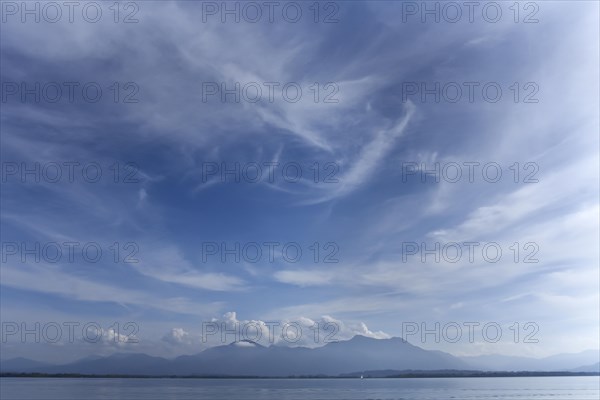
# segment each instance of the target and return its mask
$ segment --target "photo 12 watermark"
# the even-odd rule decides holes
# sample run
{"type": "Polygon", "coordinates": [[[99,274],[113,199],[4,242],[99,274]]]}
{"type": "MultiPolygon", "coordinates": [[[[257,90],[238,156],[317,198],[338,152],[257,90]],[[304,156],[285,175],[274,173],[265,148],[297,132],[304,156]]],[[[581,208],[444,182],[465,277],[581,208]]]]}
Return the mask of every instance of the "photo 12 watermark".
{"type": "Polygon", "coordinates": [[[2,23],[8,24],[47,23],[45,24],[67,23],[71,24],[80,22],[95,24],[105,21],[112,22],[116,24],[126,24],[139,23],[140,2],[127,1],[32,1],[2,1],[0,5],[1,19],[2,23]]]}
{"type": "Polygon", "coordinates": [[[92,241],[84,242],[73,241],[55,242],[57,241],[45,242],[3,241],[1,245],[1,257],[2,263],[16,262],[23,263],[48,263],[52,264],[61,263],[71,264],[76,263],[90,263],[94,264],[103,261],[118,264],[138,264],[140,261],[137,257],[139,253],[139,245],[135,242],[113,242],[109,244],[104,244],[92,241]]]}
{"type": "Polygon", "coordinates": [[[274,81],[262,82],[212,82],[202,82],[202,103],[212,102],[229,103],[273,103],[278,102],[293,103],[297,103],[303,99],[317,103],[332,104],[336,104],[340,102],[338,95],[340,89],[337,83],[333,82],[329,82],[323,83],[315,82],[309,85],[302,85],[296,82],[278,82],[274,81]]]}
{"type": "Polygon", "coordinates": [[[30,103],[89,104],[99,103],[104,99],[103,103],[107,102],[129,104],[140,103],[139,93],[141,88],[135,81],[121,82],[115,81],[105,84],[93,81],[65,81],[59,82],[55,81],[47,82],[3,81],[1,85],[1,103],[30,103]]]}
{"type": "Polygon", "coordinates": [[[44,183],[51,184],[80,182],[91,184],[102,182],[121,184],[133,184],[142,182],[139,166],[133,162],[115,162],[110,164],[96,161],[72,161],[27,162],[5,161],[1,163],[0,179],[1,183],[44,183]]]}
{"type": "Polygon", "coordinates": [[[514,242],[509,245],[503,245],[494,241],[488,242],[469,241],[461,242],[437,242],[402,242],[401,246],[402,250],[402,254],[401,259],[402,263],[412,262],[429,263],[456,263],[464,261],[471,264],[476,263],[497,263],[504,259],[510,258],[511,262],[528,264],[535,263],[539,263],[537,256],[541,247],[536,242],[530,241],[524,243],[514,242]]]}
{"type": "Polygon", "coordinates": [[[339,258],[340,246],[335,242],[332,241],[323,243],[315,242],[304,244],[297,242],[283,242],[273,241],[257,242],[254,241],[250,242],[201,242],[201,257],[202,263],[210,263],[214,262],[227,263],[273,263],[277,262],[294,263],[305,261],[316,263],[339,263],[339,258]]]}
{"type": "Polygon", "coordinates": [[[438,183],[442,182],[449,183],[497,183],[503,180],[507,180],[517,183],[539,183],[538,173],[540,169],[539,165],[535,162],[515,162],[509,165],[491,161],[486,162],[476,161],[463,161],[459,162],[450,161],[446,162],[435,162],[431,163],[423,162],[401,162],[401,178],[403,183],[412,183],[417,182],[424,183],[433,182],[438,183]]]}
{"type": "Polygon", "coordinates": [[[452,322],[402,322],[402,338],[408,341],[424,343],[438,343],[442,342],[451,343],[456,343],[465,339],[470,343],[474,343],[477,341],[483,341],[487,343],[499,343],[503,338],[507,338],[514,343],[539,343],[539,339],[536,337],[540,329],[537,323],[533,322],[515,322],[508,326],[504,325],[504,330],[500,323],[491,321],[487,322],[452,322]]]}
{"type": "Polygon", "coordinates": [[[265,23],[280,23],[295,24],[304,20],[319,24],[334,24],[340,22],[340,3],[331,1],[220,1],[201,1],[202,23],[265,23]]]}
{"type": "Polygon", "coordinates": [[[508,1],[401,1],[401,23],[421,23],[426,24],[439,23],[487,23],[494,24],[507,21],[517,24],[535,24],[539,23],[540,6],[538,2],[508,1]]]}
{"type": "Polygon", "coordinates": [[[136,336],[139,331],[139,327],[137,323],[133,322],[115,322],[108,326],[103,327],[101,323],[92,321],[80,322],[69,321],[57,322],[29,322],[3,321],[1,324],[1,343],[8,343],[14,342],[27,343],[74,343],[80,341],[90,343],[111,342],[121,344],[138,344],[140,339],[136,336]]]}
{"type": "Polygon", "coordinates": [[[302,341],[317,344],[335,342],[339,340],[336,336],[340,330],[339,324],[332,322],[327,322],[323,323],[315,322],[311,325],[307,326],[299,322],[257,321],[229,323],[212,321],[202,323],[202,342],[215,341],[222,343],[238,342],[242,341],[259,342],[266,340],[269,344],[273,344],[279,341],[295,344],[302,341]]]}
{"type": "Polygon", "coordinates": [[[459,82],[453,81],[447,82],[433,81],[409,81],[402,82],[401,91],[402,103],[410,101],[418,103],[478,103],[482,102],[489,103],[498,103],[503,99],[517,103],[534,104],[540,102],[538,95],[540,91],[540,86],[535,82],[514,82],[508,85],[497,82],[491,81],[482,82],[478,81],[467,81],[459,82]]]}
{"type": "Polygon", "coordinates": [[[306,178],[316,184],[320,183],[331,184],[340,182],[336,176],[339,174],[340,168],[339,164],[335,162],[316,162],[309,164],[292,161],[288,162],[258,162],[203,162],[200,166],[200,174],[202,183],[212,182],[216,181],[222,183],[267,183],[271,184],[278,183],[296,183],[306,178]]]}

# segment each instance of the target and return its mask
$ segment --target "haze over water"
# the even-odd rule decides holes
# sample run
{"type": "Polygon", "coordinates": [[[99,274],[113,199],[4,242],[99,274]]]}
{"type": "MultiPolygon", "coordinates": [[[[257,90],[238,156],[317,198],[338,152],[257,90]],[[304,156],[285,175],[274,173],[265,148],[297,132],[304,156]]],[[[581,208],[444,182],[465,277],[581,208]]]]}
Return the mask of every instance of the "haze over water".
{"type": "Polygon", "coordinates": [[[600,377],[538,377],[530,378],[520,377],[516,378],[429,378],[407,379],[129,379],[89,379],[1,378],[0,383],[0,397],[4,400],[78,400],[82,399],[93,400],[118,399],[139,400],[164,400],[168,399],[189,400],[209,399],[214,400],[307,400],[311,399],[328,400],[355,400],[378,399],[384,400],[457,399],[575,399],[579,400],[598,399],[600,395],[600,377]]]}

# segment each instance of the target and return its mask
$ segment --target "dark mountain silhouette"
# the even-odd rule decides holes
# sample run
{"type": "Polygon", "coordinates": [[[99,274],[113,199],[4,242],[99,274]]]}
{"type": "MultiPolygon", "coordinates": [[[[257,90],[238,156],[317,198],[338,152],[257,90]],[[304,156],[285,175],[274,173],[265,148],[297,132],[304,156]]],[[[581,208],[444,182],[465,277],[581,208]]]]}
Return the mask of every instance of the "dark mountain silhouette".
{"type": "Polygon", "coordinates": [[[2,361],[0,371],[4,373],[31,373],[54,374],[173,376],[230,376],[243,377],[332,376],[352,376],[368,370],[375,376],[386,376],[398,374],[402,371],[464,371],[559,371],[592,372],[597,370],[598,351],[590,351],[574,354],[562,354],[541,359],[501,356],[497,355],[459,358],[440,351],[429,351],[413,345],[400,338],[374,339],[362,336],[356,336],[350,340],[330,343],[318,348],[264,346],[247,340],[210,348],[194,355],[187,355],[169,359],[136,353],[119,353],[106,357],[93,356],[66,365],[50,365],[21,358],[2,361]]]}
{"type": "Polygon", "coordinates": [[[174,373],[178,375],[186,374],[201,375],[213,374],[220,375],[249,375],[274,376],[309,375],[336,375],[363,369],[439,369],[443,368],[460,369],[467,366],[464,362],[446,353],[428,351],[412,345],[399,338],[385,339],[374,339],[361,336],[356,336],[348,341],[330,343],[320,348],[312,349],[299,347],[295,348],[273,346],[265,347],[249,342],[241,347],[238,342],[227,346],[214,347],[196,355],[179,357],[174,360],[174,373]]]}
{"type": "Polygon", "coordinates": [[[400,338],[384,339],[374,339],[356,335],[352,340],[330,343],[322,347],[313,349],[300,347],[293,348],[273,346],[265,347],[250,341],[237,342],[227,345],[210,348],[196,355],[181,356],[171,360],[140,354],[115,354],[101,359],[87,359],[60,366],[36,366],[23,368],[13,367],[7,363],[3,368],[3,372],[34,372],[54,374],[58,373],[140,375],[169,375],[226,376],[265,376],[336,375],[361,370],[389,369],[393,370],[416,369],[422,370],[443,369],[463,369],[468,365],[459,359],[449,354],[437,351],[428,351],[412,345],[400,338]]]}

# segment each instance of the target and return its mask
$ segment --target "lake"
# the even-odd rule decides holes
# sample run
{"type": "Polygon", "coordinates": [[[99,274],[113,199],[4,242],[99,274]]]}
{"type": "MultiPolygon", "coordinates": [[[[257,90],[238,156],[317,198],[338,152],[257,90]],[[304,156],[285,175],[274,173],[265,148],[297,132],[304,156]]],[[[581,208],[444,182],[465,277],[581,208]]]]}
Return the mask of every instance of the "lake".
{"type": "Polygon", "coordinates": [[[0,399],[5,400],[102,400],[106,399],[155,400],[257,400],[347,400],[472,399],[562,399],[583,400],[600,398],[600,377],[511,377],[507,378],[427,378],[405,379],[209,379],[160,379],[16,378],[0,378],[0,399]]]}

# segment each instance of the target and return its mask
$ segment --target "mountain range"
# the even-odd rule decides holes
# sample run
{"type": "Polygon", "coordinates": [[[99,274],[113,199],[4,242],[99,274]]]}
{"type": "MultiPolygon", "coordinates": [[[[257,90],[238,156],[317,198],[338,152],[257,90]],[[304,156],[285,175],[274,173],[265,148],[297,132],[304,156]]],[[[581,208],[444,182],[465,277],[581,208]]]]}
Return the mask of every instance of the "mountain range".
{"type": "Polygon", "coordinates": [[[444,352],[427,350],[415,346],[400,338],[376,339],[360,336],[356,336],[348,341],[333,342],[318,348],[264,346],[247,340],[210,348],[194,355],[186,355],[171,359],[136,353],[118,353],[105,357],[90,357],[64,365],[51,365],[22,358],[0,361],[0,373],[32,373],[55,374],[171,376],[251,376],[258,377],[317,376],[337,376],[364,371],[388,370],[399,371],[477,370],[484,371],[565,371],[583,368],[580,372],[598,372],[598,351],[589,351],[576,354],[551,356],[545,359],[532,359],[523,357],[485,356],[460,358],[444,352]]]}
{"type": "Polygon", "coordinates": [[[521,357],[497,355],[485,355],[473,357],[462,357],[461,359],[469,364],[472,368],[480,370],[484,369],[491,371],[570,371],[587,372],[598,371],[600,367],[598,362],[599,354],[599,350],[588,350],[578,353],[571,353],[559,354],[539,359],[526,357],[521,357]]]}

